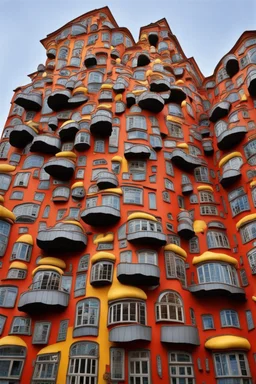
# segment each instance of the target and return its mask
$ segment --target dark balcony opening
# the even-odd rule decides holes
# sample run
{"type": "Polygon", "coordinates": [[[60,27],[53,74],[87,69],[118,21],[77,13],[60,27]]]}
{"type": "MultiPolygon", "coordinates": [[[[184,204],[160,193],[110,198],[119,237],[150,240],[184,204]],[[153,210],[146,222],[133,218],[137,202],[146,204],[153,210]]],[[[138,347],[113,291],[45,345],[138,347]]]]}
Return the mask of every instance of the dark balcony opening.
{"type": "Polygon", "coordinates": [[[149,56],[148,56],[145,54],[141,54],[138,56],[137,63],[137,67],[146,66],[150,63],[150,59],[149,56]]]}
{"type": "Polygon", "coordinates": [[[241,127],[237,126],[236,127],[229,129],[228,129],[220,134],[217,138],[217,145],[220,150],[225,150],[233,148],[235,146],[241,142],[244,138],[247,132],[247,131],[246,127],[240,126],[241,127]]]}
{"type": "Polygon", "coordinates": [[[81,218],[86,224],[97,227],[102,227],[114,225],[120,220],[120,211],[114,208],[105,206],[96,206],[98,207],[88,208],[83,211],[81,215],[81,218]]]}
{"type": "Polygon", "coordinates": [[[135,104],[136,104],[136,99],[135,95],[131,93],[127,93],[126,98],[127,107],[129,108],[135,104]]]}
{"type": "Polygon", "coordinates": [[[225,102],[220,102],[216,104],[215,105],[210,112],[210,115],[209,120],[214,123],[228,115],[229,112],[231,107],[230,103],[223,101],[225,102]]]}
{"type": "Polygon", "coordinates": [[[75,138],[76,134],[79,130],[79,124],[76,122],[71,122],[60,128],[59,133],[60,139],[65,142],[66,141],[73,141],[75,138]]]}
{"type": "Polygon", "coordinates": [[[145,92],[140,95],[138,100],[138,104],[141,109],[147,110],[151,112],[158,113],[162,111],[164,107],[165,103],[162,97],[155,93],[151,92],[145,92]]]}
{"type": "Polygon", "coordinates": [[[35,152],[54,155],[60,151],[60,147],[61,147],[59,139],[55,137],[51,137],[44,135],[38,135],[34,140],[30,148],[30,152],[35,152]]]}
{"type": "Polygon", "coordinates": [[[9,141],[12,146],[16,148],[22,149],[33,141],[34,137],[37,135],[35,131],[31,128],[26,125],[16,125],[14,129],[12,130],[10,134],[9,141]]]}
{"type": "Polygon", "coordinates": [[[234,184],[235,183],[241,178],[241,174],[240,170],[231,170],[224,171],[221,177],[220,182],[223,188],[227,188],[234,184]]]}
{"type": "Polygon", "coordinates": [[[151,46],[157,47],[159,38],[158,39],[158,34],[156,33],[150,33],[148,36],[148,40],[151,46]]]}
{"type": "Polygon", "coordinates": [[[104,137],[108,137],[111,135],[112,131],[112,118],[107,116],[103,114],[102,115],[98,114],[97,114],[92,117],[90,128],[91,133],[95,136],[104,137]]]}
{"type": "Polygon", "coordinates": [[[82,93],[83,94],[77,94],[72,97],[68,100],[67,107],[68,108],[74,109],[79,107],[85,103],[90,99],[82,93]]]}
{"type": "Polygon", "coordinates": [[[233,301],[245,301],[246,297],[244,289],[239,287],[230,285],[223,283],[206,283],[204,284],[199,284],[191,285],[189,289],[190,289],[191,294],[192,293],[198,297],[204,299],[213,298],[217,298],[224,297],[229,299],[233,301]]]}
{"type": "Polygon", "coordinates": [[[171,92],[169,96],[168,103],[173,103],[180,104],[185,100],[187,96],[185,92],[180,87],[176,86],[171,86],[170,88],[171,92]]]}
{"type": "Polygon", "coordinates": [[[239,72],[239,63],[236,57],[234,56],[232,56],[227,60],[226,65],[226,71],[230,78],[231,78],[239,72]]]}
{"type": "Polygon", "coordinates": [[[53,228],[52,238],[50,239],[44,236],[45,233],[47,237],[47,230],[45,231],[39,232],[38,236],[36,240],[38,247],[47,253],[57,254],[70,253],[80,252],[84,250],[86,245],[87,240],[85,235],[81,234],[78,238],[72,238],[72,230],[68,233],[63,232],[63,234],[55,234],[54,230],[53,228]]]}
{"type": "Polygon", "coordinates": [[[85,58],[84,61],[84,65],[88,68],[89,68],[93,67],[97,65],[97,61],[96,56],[92,54],[88,54],[85,58]]]}
{"type": "Polygon", "coordinates": [[[47,163],[46,164],[44,169],[49,175],[58,180],[67,181],[71,179],[74,173],[75,166],[74,163],[68,160],[61,160],[56,158],[55,162],[54,160],[53,160],[47,163]]]}
{"type": "MultiPolygon", "coordinates": [[[[150,84],[150,91],[155,92],[165,92],[170,90],[170,84],[168,80],[164,79],[155,79],[157,80],[152,80],[150,84]]],[[[170,96],[170,94],[166,94],[166,100],[169,100],[170,96]]]]}
{"type": "Polygon", "coordinates": [[[179,149],[177,149],[172,152],[172,157],[171,159],[173,164],[174,164],[181,169],[187,171],[191,171],[195,168],[202,165],[201,160],[196,157],[186,154],[185,152],[179,149]]]}
{"type": "Polygon", "coordinates": [[[14,103],[22,107],[27,111],[35,111],[37,112],[41,110],[42,104],[42,95],[37,93],[27,93],[29,94],[23,93],[19,93],[16,97],[14,103]]]}
{"type": "Polygon", "coordinates": [[[249,93],[252,97],[256,97],[256,70],[253,71],[248,74],[247,83],[249,93]]]}
{"type": "Polygon", "coordinates": [[[157,265],[143,264],[121,263],[117,266],[117,278],[119,282],[126,285],[151,287],[159,285],[160,281],[160,271],[157,265]]]}

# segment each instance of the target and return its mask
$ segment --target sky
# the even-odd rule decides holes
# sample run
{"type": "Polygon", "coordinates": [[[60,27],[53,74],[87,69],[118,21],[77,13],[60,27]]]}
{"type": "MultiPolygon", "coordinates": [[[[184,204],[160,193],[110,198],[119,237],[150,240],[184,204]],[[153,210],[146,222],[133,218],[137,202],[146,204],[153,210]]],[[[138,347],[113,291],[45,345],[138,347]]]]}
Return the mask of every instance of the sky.
{"type": "Polygon", "coordinates": [[[120,27],[127,27],[137,42],[140,27],[165,17],[169,24],[173,34],[177,37],[187,57],[193,56],[205,76],[211,75],[217,63],[232,47],[244,31],[256,29],[256,0],[121,0],[0,0],[0,46],[1,50],[0,63],[0,133],[3,128],[9,111],[13,90],[18,86],[28,84],[31,80],[26,76],[35,71],[39,63],[45,63],[46,57],[45,50],[41,44],[40,40],[73,19],[91,10],[108,5],[113,15],[120,27]]]}

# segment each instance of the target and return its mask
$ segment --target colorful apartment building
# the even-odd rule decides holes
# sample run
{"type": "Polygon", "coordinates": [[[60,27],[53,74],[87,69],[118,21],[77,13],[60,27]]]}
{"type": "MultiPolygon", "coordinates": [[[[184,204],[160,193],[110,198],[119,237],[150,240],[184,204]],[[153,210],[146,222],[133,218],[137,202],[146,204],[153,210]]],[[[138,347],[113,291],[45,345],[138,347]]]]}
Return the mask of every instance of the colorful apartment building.
{"type": "Polygon", "coordinates": [[[107,6],[84,14],[41,40],[46,52],[46,62],[29,75],[30,83],[15,89],[0,145],[0,383],[5,384],[162,384],[254,384],[256,379],[256,119],[256,32],[251,30],[243,33],[234,46],[218,63],[212,76],[205,79],[193,58],[187,58],[165,18],[141,28],[137,43],[128,29],[118,26],[107,6]]]}

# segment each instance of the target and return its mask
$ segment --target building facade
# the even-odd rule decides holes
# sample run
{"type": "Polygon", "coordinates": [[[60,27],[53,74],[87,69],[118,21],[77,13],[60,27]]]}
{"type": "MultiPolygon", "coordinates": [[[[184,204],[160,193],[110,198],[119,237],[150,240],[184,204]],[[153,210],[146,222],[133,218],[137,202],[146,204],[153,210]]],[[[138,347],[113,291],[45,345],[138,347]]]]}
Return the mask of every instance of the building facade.
{"type": "Polygon", "coordinates": [[[219,61],[212,76],[205,79],[193,58],[187,58],[165,19],[141,28],[137,43],[127,28],[119,28],[108,7],[90,12],[70,22],[41,41],[46,50],[46,62],[30,75],[30,83],[15,89],[0,146],[0,383],[135,384],[254,384],[256,376],[256,288],[255,283],[256,265],[256,31],[246,31],[227,55],[219,61]]]}

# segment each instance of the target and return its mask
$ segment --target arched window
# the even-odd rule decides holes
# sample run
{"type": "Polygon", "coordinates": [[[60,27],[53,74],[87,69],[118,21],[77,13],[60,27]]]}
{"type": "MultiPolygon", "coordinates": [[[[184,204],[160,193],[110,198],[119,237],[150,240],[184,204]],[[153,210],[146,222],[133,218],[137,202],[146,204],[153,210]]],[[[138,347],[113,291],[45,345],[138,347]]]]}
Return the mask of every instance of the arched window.
{"type": "Polygon", "coordinates": [[[130,323],[136,323],[144,325],[146,324],[146,303],[142,301],[137,300],[137,301],[133,300],[129,301],[130,300],[124,300],[112,303],[109,305],[108,320],[108,324],[125,323],[129,322],[130,323]]]}
{"type": "Polygon", "coordinates": [[[194,175],[197,182],[209,182],[209,172],[208,168],[204,167],[196,167],[194,171],[194,175]]]}
{"type": "Polygon", "coordinates": [[[182,300],[180,296],[177,292],[172,291],[168,291],[163,293],[159,296],[158,301],[156,304],[156,321],[167,321],[180,322],[184,323],[184,310],[182,300]]]}
{"type": "Polygon", "coordinates": [[[84,341],[73,344],[70,349],[70,356],[68,369],[67,380],[67,384],[76,384],[80,383],[89,384],[98,384],[98,359],[99,355],[98,348],[98,344],[91,342],[86,342],[84,341]]]}
{"type": "Polygon", "coordinates": [[[0,256],[4,256],[5,251],[8,243],[9,235],[11,227],[11,224],[5,221],[0,220],[0,256]]]}
{"type": "Polygon", "coordinates": [[[75,327],[90,326],[98,327],[99,313],[99,300],[95,298],[90,298],[79,301],[76,306],[76,314],[75,327]]]}
{"type": "Polygon", "coordinates": [[[256,221],[254,221],[247,224],[240,228],[240,232],[242,239],[243,244],[247,243],[252,240],[256,238],[256,221]]]}
{"type": "Polygon", "coordinates": [[[61,47],[58,54],[58,59],[66,60],[68,56],[69,49],[66,47],[61,47]]]}
{"type": "Polygon", "coordinates": [[[40,207],[40,205],[38,204],[21,204],[14,207],[13,212],[15,214],[16,218],[16,222],[21,223],[23,222],[28,223],[33,223],[36,219],[38,215],[40,207]]]}
{"type": "Polygon", "coordinates": [[[115,47],[116,46],[123,43],[123,41],[124,37],[122,33],[118,32],[116,32],[112,34],[111,45],[115,47]]]}
{"type": "Polygon", "coordinates": [[[6,383],[16,382],[20,379],[22,372],[25,360],[26,354],[26,349],[22,347],[13,345],[14,346],[4,346],[0,347],[0,378],[1,382],[6,383]]]}
{"type": "Polygon", "coordinates": [[[41,354],[43,355],[38,355],[35,366],[33,374],[33,383],[38,383],[36,382],[43,383],[55,383],[56,381],[58,372],[59,354],[41,354]]]}
{"type": "Polygon", "coordinates": [[[234,310],[222,310],[220,313],[221,322],[221,326],[224,327],[235,327],[239,328],[239,322],[238,313],[234,310]]]}
{"type": "Polygon", "coordinates": [[[10,260],[20,260],[29,262],[30,260],[31,253],[32,249],[32,245],[25,243],[19,242],[15,242],[17,243],[14,243],[11,255],[10,260]]]}
{"type": "Polygon", "coordinates": [[[242,157],[236,156],[227,161],[223,166],[223,171],[232,170],[239,170],[243,163],[243,161],[242,157]]]}
{"type": "Polygon", "coordinates": [[[208,231],[207,236],[207,241],[208,249],[217,248],[223,248],[230,249],[230,246],[229,241],[227,236],[224,232],[216,231],[208,231]]]}
{"type": "Polygon", "coordinates": [[[22,169],[37,168],[41,168],[44,162],[44,157],[35,155],[31,155],[26,158],[23,164],[23,165],[22,169]]]}
{"type": "Polygon", "coordinates": [[[180,280],[181,284],[186,287],[186,273],[185,262],[182,258],[178,256],[173,252],[166,251],[165,254],[165,258],[166,274],[167,278],[176,279],[180,280]]]}
{"type": "Polygon", "coordinates": [[[33,279],[32,290],[59,290],[61,278],[60,274],[54,271],[40,271],[35,274],[35,275],[33,279]]]}
{"type": "Polygon", "coordinates": [[[237,274],[235,267],[232,266],[226,263],[222,263],[217,262],[213,263],[207,263],[200,266],[197,269],[198,278],[199,284],[212,283],[220,283],[227,284],[235,286],[239,286],[237,274]]]}
{"type": "Polygon", "coordinates": [[[110,283],[112,282],[113,268],[113,263],[111,262],[105,261],[101,261],[94,264],[93,265],[91,269],[91,283],[100,282],[103,284],[104,282],[106,283],[110,283]]]}

